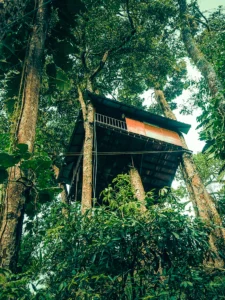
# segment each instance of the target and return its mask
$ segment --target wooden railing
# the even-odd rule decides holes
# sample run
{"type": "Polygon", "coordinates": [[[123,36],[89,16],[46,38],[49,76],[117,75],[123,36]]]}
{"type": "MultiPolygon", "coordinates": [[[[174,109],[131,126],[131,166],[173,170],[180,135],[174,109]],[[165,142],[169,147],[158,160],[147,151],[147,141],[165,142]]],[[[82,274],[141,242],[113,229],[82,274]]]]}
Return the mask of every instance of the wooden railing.
{"type": "Polygon", "coordinates": [[[110,117],[97,113],[95,113],[95,119],[96,123],[102,124],[116,128],[124,130],[127,130],[126,122],[116,119],[110,117]]]}

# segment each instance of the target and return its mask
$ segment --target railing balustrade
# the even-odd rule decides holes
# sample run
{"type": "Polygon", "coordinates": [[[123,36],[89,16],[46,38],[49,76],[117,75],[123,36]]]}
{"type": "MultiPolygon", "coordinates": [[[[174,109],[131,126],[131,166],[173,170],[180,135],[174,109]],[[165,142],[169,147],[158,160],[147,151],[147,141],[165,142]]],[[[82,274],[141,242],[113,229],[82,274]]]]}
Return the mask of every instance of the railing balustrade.
{"type": "Polygon", "coordinates": [[[110,126],[116,128],[122,129],[123,130],[127,130],[126,122],[113,118],[109,117],[108,116],[97,113],[95,113],[95,121],[98,123],[110,126]]]}

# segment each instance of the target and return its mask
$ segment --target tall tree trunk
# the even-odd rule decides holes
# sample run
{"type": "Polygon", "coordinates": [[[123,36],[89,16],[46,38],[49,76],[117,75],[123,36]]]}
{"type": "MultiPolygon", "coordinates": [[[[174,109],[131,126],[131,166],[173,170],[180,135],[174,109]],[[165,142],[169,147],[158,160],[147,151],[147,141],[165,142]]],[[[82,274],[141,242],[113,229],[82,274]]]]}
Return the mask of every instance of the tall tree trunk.
{"type": "MultiPolygon", "coordinates": [[[[222,226],[222,222],[219,214],[215,206],[213,199],[207,191],[198,173],[197,168],[194,162],[192,155],[189,153],[184,153],[182,156],[181,167],[184,179],[191,199],[196,212],[199,216],[208,223],[212,222],[219,227],[215,229],[213,235],[210,236],[210,243],[212,250],[218,253],[218,251],[215,245],[216,238],[221,238],[225,243],[225,230],[222,226]]],[[[164,93],[160,90],[155,90],[156,99],[160,106],[165,116],[173,120],[177,120],[165,98],[164,93]]],[[[184,148],[188,149],[184,138],[182,134],[180,134],[181,143],[184,148]]],[[[218,266],[222,264],[222,260],[217,259],[218,266]]]]}
{"type": "Polygon", "coordinates": [[[145,202],[145,193],[141,178],[137,169],[135,168],[131,168],[129,174],[130,174],[131,184],[134,190],[135,196],[139,201],[141,205],[140,210],[141,208],[141,212],[145,212],[146,211],[145,202]]]}
{"type": "MultiPolygon", "coordinates": [[[[27,144],[29,152],[33,151],[38,110],[39,94],[40,90],[42,69],[42,57],[43,57],[46,28],[47,8],[43,0],[39,0],[37,4],[38,6],[35,22],[29,46],[28,54],[25,63],[25,76],[23,84],[23,93],[22,98],[21,111],[16,132],[17,142],[27,144]]],[[[18,251],[22,229],[23,211],[25,200],[25,194],[27,190],[26,182],[22,178],[21,170],[18,165],[10,169],[9,176],[4,205],[3,219],[0,230],[0,267],[9,268],[14,271],[16,268],[18,251]]]]}
{"type": "Polygon", "coordinates": [[[218,108],[220,112],[224,117],[225,114],[225,99],[222,93],[223,88],[221,83],[217,76],[215,71],[213,67],[207,60],[204,55],[199,49],[195,42],[190,30],[187,14],[187,7],[186,0],[178,0],[180,11],[181,29],[183,41],[187,50],[189,56],[193,61],[205,79],[206,81],[212,97],[216,97],[220,100],[218,108]]]}
{"type": "Polygon", "coordinates": [[[80,101],[83,117],[85,135],[83,149],[83,172],[82,187],[82,191],[81,210],[83,214],[92,207],[92,190],[93,186],[92,157],[93,146],[94,132],[94,116],[95,112],[94,108],[92,104],[89,100],[85,98],[80,88],[78,88],[79,98],[79,103],[80,101]]]}

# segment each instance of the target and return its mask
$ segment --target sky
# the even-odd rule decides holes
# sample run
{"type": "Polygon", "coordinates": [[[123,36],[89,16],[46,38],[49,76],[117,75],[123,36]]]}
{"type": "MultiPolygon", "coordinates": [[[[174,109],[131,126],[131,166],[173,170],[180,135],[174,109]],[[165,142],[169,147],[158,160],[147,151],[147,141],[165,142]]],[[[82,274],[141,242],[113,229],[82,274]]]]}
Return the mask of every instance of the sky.
{"type": "Polygon", "coordinates": [[[225,7],[225,0],[198,0],[198,4],[199,4],[201,10],[204,12],[205,10],[209,10],[217,8],[220,5],[224,5],[225,7]]]}
{"type": "MultiPolygon", "coordinates": [[[[197,153],[202,151],[202,149],[204,146],[204,142],[199,140],[199,132],[196,128],[198,124],[196,120],[197,116],[199,116],[201,112],[196,110],[191,114],[193,115],[181,115],[179,112],[179,108],[174,111],[178,121],[190,124],[191,128],[188,134],[184,136],[187,143],[189,149],[193,151],[193,153],[197,153]]],[[[208,11],[213,12],[218,6],[223,5],[225,9],[225,0],[198,0],[199,5],[202,12],[204,12],[206,16],[208,11]]],[[[191,65],[189,61],[187,64],[188,74],[191,79],[198,81],[201,76],[199,72],[196,67],[192,65],[191,65]]],[[[176,101],[177,103],[181,103],[186,100],[186,102],[190,96],[191,98],[191,93],[189,90],[185,90],[181,96],[177,97],[176,101]]],[[[142,94],[145,99],[144,104],[148,106],[151,102],[151,98],[152,99],[151,95],[153,91],[152,90],[142,94]]]]}

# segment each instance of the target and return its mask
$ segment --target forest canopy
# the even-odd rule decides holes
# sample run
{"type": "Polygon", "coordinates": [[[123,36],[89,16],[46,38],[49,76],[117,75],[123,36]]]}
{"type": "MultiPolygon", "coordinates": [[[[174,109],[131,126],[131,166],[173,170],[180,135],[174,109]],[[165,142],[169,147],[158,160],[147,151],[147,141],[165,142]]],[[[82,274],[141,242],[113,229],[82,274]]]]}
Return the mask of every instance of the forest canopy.
{"type": "MultiPolygon", "coordinates": [[[[1,0],[0,5],[0,222],[0,299],[190,299],[225,299],[224,263],[225,259],[225,191],[224,187],[225,169],[225,43],[225,20],[224,7],[220,6],[209,12],[202,12],[197,1],[175,0],[136,1],[132,0],[64,0],[1,0]],[[165,187],[160,190],[156,200],[154,191],[145,191],[142,200],[135,191],[132,179],[132,171],[128,174],[119,174],[100,194],[101,199],[93,199],[93,129],[94,107],[87,97],[87,91],[176,120],[173,110],[177,108],[185,115],[197,110],[201,113],[197,119],[201,140],[206,143],[202,153],[192,155],[189,150],[183,154],[176,178],[178,185],[176,189],[165,187]],[[82,189],[80,199],[71,202],[66,184],[57,179],[62,168],[76,120],[80,114],[83,119],[84,143],[82,154],[82,189]],[[188,70],[189,66],[195,66],[201,74],[200,80],[196,82],[189,78],[188,70]],[[147,108],[143,103],[146,91],[154,95],[153,100],[147,108]],[[183,101],[181,95],[187,90],[193,91],[190,98],[183,101]],[[186,204],[191,202],[193,214],[186,210],[186,204]]],[[[180,135],[182,147],[187,148],[184,138],[180,135]]]]}

